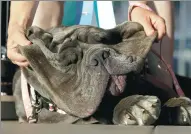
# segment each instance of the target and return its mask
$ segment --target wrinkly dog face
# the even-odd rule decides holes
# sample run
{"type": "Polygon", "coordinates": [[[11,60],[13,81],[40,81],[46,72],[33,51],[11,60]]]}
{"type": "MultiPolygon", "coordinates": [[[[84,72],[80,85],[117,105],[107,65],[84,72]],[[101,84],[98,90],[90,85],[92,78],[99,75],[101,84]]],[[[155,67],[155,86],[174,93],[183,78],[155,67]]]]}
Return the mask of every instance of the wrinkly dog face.
{"type": "Polygon", "coordinates": [[[62,109],[69,114],[83,118],[91,115],[95,112],[101,101],[106,90],[110,90],[112,95],[117,95],[123,92],[126,84],[125,76],[129,73],[132,72],[138,73],[142,68],[143,62],[153,43],[157,35],[156,33],[153,36],[147,37],[144,32],[143,28],[140,24],[131,22],[125,22],[112,29],[106,30],[90,26],[82,26],[58,27],[46,31],[34,26],[29,28],[26,33],[27,38],[34,44],[30,46],[19,47],[21,52],[28,60],[31,66],[23,69],[25,75],[29,83],[43,96],[51,100],[61,109],[62,109]]]}

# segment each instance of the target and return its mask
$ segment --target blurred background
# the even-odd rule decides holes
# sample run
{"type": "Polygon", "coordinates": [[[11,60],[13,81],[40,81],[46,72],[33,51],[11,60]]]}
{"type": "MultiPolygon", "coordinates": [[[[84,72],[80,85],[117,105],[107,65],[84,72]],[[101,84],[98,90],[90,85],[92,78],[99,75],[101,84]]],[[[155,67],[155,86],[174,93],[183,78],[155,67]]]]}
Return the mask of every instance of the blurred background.
{"type": "MultiPolygon", "coordinates": [[[[173,66],[175,73],[182,76],[191,77],[191,20],[190,14],[191,10],[191,2],[187,1],[173,1],[174,7],[174,19],[175,23],[174,28],[175,33],[174,34],[175,37],[174,42],[174,47],[173,66]]],[[[98,26],[100,25],[105,26],[118,24],[123,22],[127,20],[128,5],[128,1],[113,1],[111,6],[104,7],[104,10],[113,10],[113,14],[107,16],[107,21],[101,21],[103,22],[98,21],[97,16],[100,12],[101,8],[99,10],[93,1],[68,1],[65,2],[64,15],[62,23],[65,25],[73,25],[77,24],[86,25],[91,25],[98,26]],[[108,24],[108,19],[112,20],[113,18],[115,24],[108,24]]],[[[4,86],[10,88],[12,79],[16,66],[15,66],[8,62],[5,61],[9,60],[6,57],[6,50],[7,30],[9,19],[10,1],[2,1],[1,4],[1,64],[1,78],[2,80],[1,87],[4,86]]],[[[5,88],[9,95],[9,91],[5,88]]],[[[101,14],[104,14],[103,10],[101,14]]],[[[2,87],[2,91],[4,90],[2,87]]]]}

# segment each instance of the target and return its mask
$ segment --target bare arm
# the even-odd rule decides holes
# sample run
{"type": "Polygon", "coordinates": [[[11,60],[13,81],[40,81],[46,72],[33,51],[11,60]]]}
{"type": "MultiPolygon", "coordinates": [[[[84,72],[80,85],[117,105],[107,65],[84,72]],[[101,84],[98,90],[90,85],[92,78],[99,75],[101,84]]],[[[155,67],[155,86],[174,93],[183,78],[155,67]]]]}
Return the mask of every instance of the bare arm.
{"type": "Polygon", "coordinates": [[[28,24],[32,22],[30,22],[32,18],[31,17],[32,10],[34,6],[35,2],[36,1],[11,1],[10,14],[9,29],[12,28],[12,24],[13,26],[16,22],[19,25],[23,26],[24,28],[28,27],[26,26],[31,24],[28,24]]]}
{"type": "Polygon", "coordinates": [[[17,46],[20,45],[28,45],[32,43],[26,39],[24,32],[25,29],[30,25],[32,17],[31,17],[33,6],[34,8],[35,1],[11,1],[10,13],[10,17],[8,31],[7,51],[7,55],[10,60],[15,64],[19,65],[20,66],[27,66],[28,64],[25,57],[18,53],[18,49],[17,46]]]}

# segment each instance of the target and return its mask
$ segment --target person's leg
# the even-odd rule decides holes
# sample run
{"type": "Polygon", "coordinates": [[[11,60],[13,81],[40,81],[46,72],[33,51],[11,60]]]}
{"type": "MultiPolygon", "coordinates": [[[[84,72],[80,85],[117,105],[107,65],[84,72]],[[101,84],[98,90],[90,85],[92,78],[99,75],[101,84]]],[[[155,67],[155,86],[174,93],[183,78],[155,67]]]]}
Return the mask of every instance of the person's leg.
{"type": "Polygon", "coordinates": [[[62,1],[39,1],[39,2],[34,18],[32,25],[34,25],[40,27],[44,29],[47,29],[52,27],[61,25],[62,21],[63,14],[64,12],[63,8],[64,6],[64,2],[62,1]]]}
{"type": "MultiPolygon", "coordinates": [[[[174,22],[173,3],[170,1],[152,1],[154,2],[149,2],[150,7],[160,15],[165,20],[166,24],[166,29],[167,33],[166,36],[164,36],[162,40],[162,44],[161,53],[164,58],[167,62],[167,63],[172,65],[173,63],[173,58],[174,40],[174,22]]],[[[172,86],[172,80],[167,76],[166,76],[163,78],[165,83],[171,86],[172,86]]],[[[161,44],[157,43],[153,45],[153,49],[155,49],[159,54],[160,50],[160,45],[161,44]]],[[[161,77],[163,77],[162,75],[161,77]]]]}

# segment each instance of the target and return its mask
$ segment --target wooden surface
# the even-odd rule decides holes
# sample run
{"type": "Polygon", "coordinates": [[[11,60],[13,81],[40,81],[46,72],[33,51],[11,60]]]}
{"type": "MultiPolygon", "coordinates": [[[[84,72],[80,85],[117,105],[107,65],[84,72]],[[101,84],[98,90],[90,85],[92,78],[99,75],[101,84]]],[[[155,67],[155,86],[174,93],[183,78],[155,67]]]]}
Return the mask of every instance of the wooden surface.
{"type": "Polygon", "coordinates": [[[2,123],[2,134],[97,134],[101,133],[108,134],[191,134],[191,127],[189,126],[158,126],[155,128],[152,127],[154,126],[126,126],[106,125],[75,125],[59,123],[57,124],[20,124],[17,122],[9,121],[5,121],[3,122],[2,123]]]}

